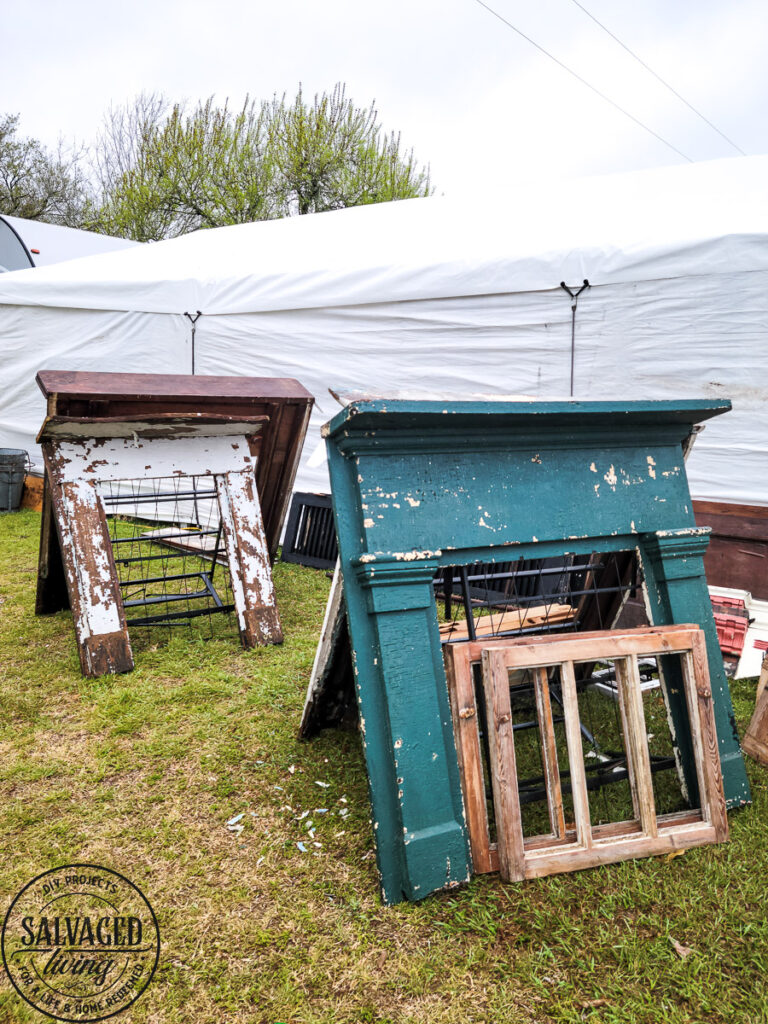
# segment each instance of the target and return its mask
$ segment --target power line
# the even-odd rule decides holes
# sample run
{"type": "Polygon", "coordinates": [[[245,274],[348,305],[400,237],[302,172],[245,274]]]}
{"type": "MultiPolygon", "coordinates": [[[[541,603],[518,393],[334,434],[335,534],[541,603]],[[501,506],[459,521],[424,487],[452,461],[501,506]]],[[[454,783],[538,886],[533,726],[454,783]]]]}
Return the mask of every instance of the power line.
{"type": "Polygon", "coordinates": [[[693,163],[692,159],[630,113],[570,68],[481,0],[476,0],[477,3],[533,46],[552,60],[559,66],[602,99],[657,139],[674,152],[688,162],[693,163]]]}
{"type": "Polygon", "coordinates": [[[646,70],[652,75],[695,114],[719,135],[740,154],[746,156],[747,154],[704,115],[698,110],[636,54],[577,0],[571,1],[604,31],[642,66],[646,70]]]}

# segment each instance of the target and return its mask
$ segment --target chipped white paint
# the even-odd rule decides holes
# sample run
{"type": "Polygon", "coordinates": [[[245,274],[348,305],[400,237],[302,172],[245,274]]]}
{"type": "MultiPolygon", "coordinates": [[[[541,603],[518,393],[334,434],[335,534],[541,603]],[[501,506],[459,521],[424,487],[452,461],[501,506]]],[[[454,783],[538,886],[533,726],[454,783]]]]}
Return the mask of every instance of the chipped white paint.
{"type": "Polygon", "coordinates": [[[671,530],[659,530],[655,531],[655,535],[660,538],[691,537],[697,537],[709,535],[710,531],[709,527],[700,527],[694,526],[671,530]]]}
{"type": "Polygon", "coordinates": [[[439,550],[434,551],[428,550],[420,551],[415,550],[408,552],[394,552],[391,557],[399,561],[409,561],[422,560],[440,556],[443,553],[439,550]]]}
{"type": "MultiPolygon", "coordinates": [[[[249,612],[261,620],[263,611],[268,610],[276,614],[276,605],[267,543],[262,524],[261,512],[252,469],[248,468],[235,472],[229,472],[216,478],[218,503],[221,515],[230,570],[233,599],[242,632],[247,632],[249,612]]],[[[269,626],[262,622],[263,635],[255,639],[266,641],[271,639],[269,626]]]]}
{"type": "Polygon", "coordinates": [[[590,467],[589,467],[592,472],[597,473],[597,468],[595,462],[593,461],[590,465],[590,467]]]}
{"type": "Polygon", "coordinates": [[[135,424],[112,424],[111,429],[122,436],[45,441],[44,452],[51,479],[58,483],[60,506],[57,510],[58,527],[64,540],[63,553],[75,618],[81,657],[90,656],[84,640],[122,634],[122,651],[118,639],[110,641],[122,668],[130,667],[130,649],[119,584],[116,578],[99,485],[126,479],[137,483],[165,477],[212,476],[215,480],[238,623],[244,643],[279,642],[282,638],[275,602],[268,551],[254,479],[255,463],[245,431],[254,432],[250,424],[216,424],[217,436],[199,436],[200,423],[191,433],[176,437],[143,437],[135,424]]]}
{"type": "Polygon", "coordinates": [[[419,500],[413,499],[410,495],[406,495],[404,500],[408,502],[410,506],[414,508],[419,506],[422,502],[419,500]]]}
{"type": "Polygon", "coordinates": [[[615,490],[615,486],[618,480],[618,478],[613,465],[611,465],[608,471],[604,476],[605,481],[615,490]]]}
{"type": "Polygon", "coordinates": [[[369,529],[374,527],[374,520],[369,517],[364,519],[363,525],[365,529],[369,529]]]}
{"type": "MultiPolygon", "coordinates": [[[[311,716],[311,709],[314,704],[315,692],[325,674],[333,649],[333,634],[342,613],[343,584],[340,565],[340,561],[337,557],[331,586],[322,626],[320,639],[316,651],[307,691],[300,729],[300,734],[308,724],[311,716]]],[[[354,665],[355,673],[358,668],[354,665]]]]}
{"type": "Polygon", "coordinates": [[[376,561],[376,557],[374,554],[366,553],[361,555],[359,559],[360,563],[365,564],[371,563],[376,561]]]}
{"type": "Polygon", "coordinates": [[[656,479],[656,473],[655,468],[656,463],[654,459],[651,455],[647,456],[648,471],[649,475],[652,479],[656,479]]]}
{"type": "Polygon", "coordinates": [[[394,743],[394,747],[395,749],[399,749],[402,747],[403,743],[402,738],[397,738],[394,743]]]}
{"type": "Polygon", "coordinates": [[[537,464],[541,464],[542,462],[540,455],[541,454],[536,454],[531,458],[531,462],[537,464]]]}
{"type": "Polygon", "coordinates": [[[66,478],[100,482],[124,480],[147,480],[165,477],[217,474],[241,470],[246,467],[253,471],[255,463],[245,436],[228,435],[216,437],[168,438],[139,439],[137,445],[129,438],[99,439],[80,442],[64,441],[56,443],[56,460],[66,478]]]}
{"type": "Polygon", "coordinates": [[[163,419],[149,417],[145,420],[118,421],[114,420],[102,421],[86,418],[80,420],[47,418],[38,436],[39,441],[57,440],[61,441],[74,440],[77,444],[94,439],[109,439],[122,438],[137,446],[144,440],[171,439],[201,437],[254,435],[261,432],[264,423],[256,421],[233,421],[216,422],[206,421],[204,413],[187,413],[163,419]]]}
{"type": "Polygon", "coordinates": [[[81,478],[63,483],[61,490],[62,507],[66,524],[59,520],[60,540],[69,557],[64,559],[70,592],[75,589],[79,597],[76,627],[79,643],[92,636],[117,632],[123,628],[119,608],[114,596],[111,565],[107,545],[109,540],[100,533],[89,533],[89,561],[85,559],[73,533],[82,522],[98,515],[99,497],[96,487],[81,478]]]}

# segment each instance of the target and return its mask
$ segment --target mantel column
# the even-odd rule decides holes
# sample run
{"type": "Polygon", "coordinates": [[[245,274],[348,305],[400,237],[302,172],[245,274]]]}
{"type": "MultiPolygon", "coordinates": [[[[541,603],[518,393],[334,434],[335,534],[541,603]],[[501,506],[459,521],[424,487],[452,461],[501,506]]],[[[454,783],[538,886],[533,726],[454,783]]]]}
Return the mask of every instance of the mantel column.
{"type": "MultiPolygon", "coordinates": [[[[417,899],[434,890],[469,880],[470,870],[469,850],[432,582],[438,565],[433,559],[413,560],[381,559],[367,560],[365,555],[355,563],[355,582],[365,596],[365,613],[372,643],[363,651],[357,646],[355,668],[383,891],[386,900],[417,899]],[[367,685],[360,688],[359,679],[365,674],[367,685]]],[[[363,612],[346,586],[350,619],[363,612]]]]}
{"type": "MultiPolygon", "coordinates": [[[[750,801],[750,792],[737,731],[704,570],[703,557],[709,542],[709,528],[688,527],[684,529],[659,531],[641,536],[640,546],[653,625],[693,622],[700,625],[705,634],[716,725],[726,801],[729,809],[750,801]]],[[[673,701],[670,709],[674,720],[675,710],[673,701]]]]}

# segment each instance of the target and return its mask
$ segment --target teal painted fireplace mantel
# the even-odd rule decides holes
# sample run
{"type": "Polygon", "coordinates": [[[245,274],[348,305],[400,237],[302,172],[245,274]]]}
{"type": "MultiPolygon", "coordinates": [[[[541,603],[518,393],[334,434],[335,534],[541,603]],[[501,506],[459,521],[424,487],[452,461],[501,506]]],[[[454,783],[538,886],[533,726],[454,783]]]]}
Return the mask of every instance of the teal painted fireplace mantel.
{"type": "MultiPolygon", "coordinates": [[[[683,457],[683,445],[697,423],[728,411],[728,401],[588,402],[577,401],[453,402],[379,400],[353,403],[324,427],[368,775],[382,891],[387,902],[418,898],[469,879],[471,865],[432,584],[440,566],[638,549],[641,558],[653,624],[697,622],[706,634],[726,799],[731,808],[750,799],[703,568],[709,531],[696,527],[683,457]]],[[[672,724],[683,714],[675,686],[666,694],[672,724]]]]}

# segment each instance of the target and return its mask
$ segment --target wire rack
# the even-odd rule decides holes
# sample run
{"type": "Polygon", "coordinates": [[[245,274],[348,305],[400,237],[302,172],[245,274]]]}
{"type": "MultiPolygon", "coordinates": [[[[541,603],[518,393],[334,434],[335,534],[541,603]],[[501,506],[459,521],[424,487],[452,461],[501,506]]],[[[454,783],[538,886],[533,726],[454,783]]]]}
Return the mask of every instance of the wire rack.
{"type": "Polygon", "coordinates": [[[124,480],[106,483],[102,487],[102,499],[108,519],[110,539],[128,626],[170,629],[174,627],[195,626],[197,632],[211,637],[236,634],[230,572],[226,557],[214,476],[183,476],[142,480],[124,480]]]}
{"type": "Polygon", "coordinates": [[[517,636],[522,634],[611,628],[617,612],[627,598],[636,594],[641,583],[639,565],[633,552],[612,553],[499,563],[448,566],[440,571],[434,581],[443,642],[457,642],[487,637],[517,636]]]}

